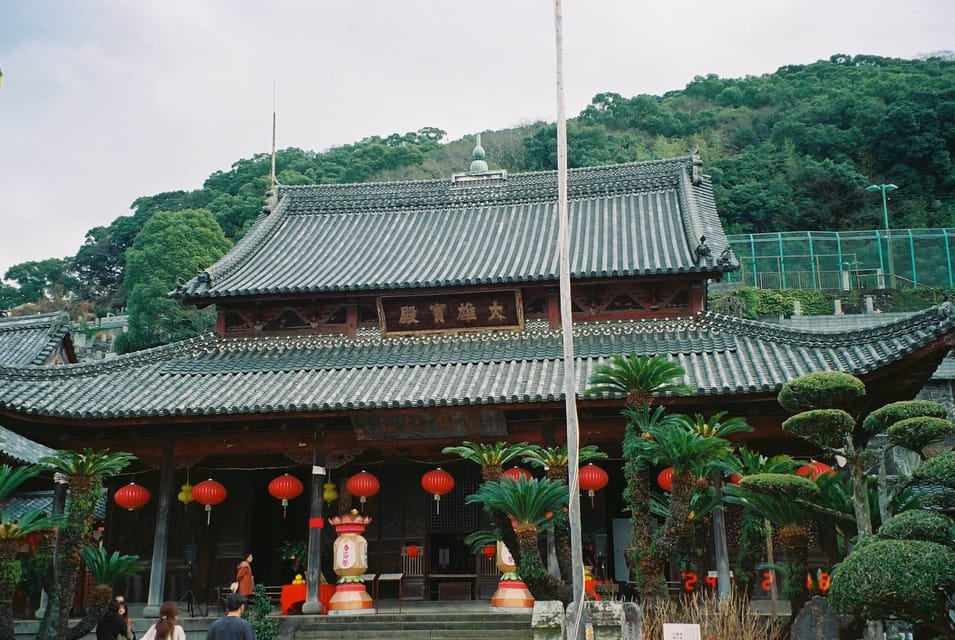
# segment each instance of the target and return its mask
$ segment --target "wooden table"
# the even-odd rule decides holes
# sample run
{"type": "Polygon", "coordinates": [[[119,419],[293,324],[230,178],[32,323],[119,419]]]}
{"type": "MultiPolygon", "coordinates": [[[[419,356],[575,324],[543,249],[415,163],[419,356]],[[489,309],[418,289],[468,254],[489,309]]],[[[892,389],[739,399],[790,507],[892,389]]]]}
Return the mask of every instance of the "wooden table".
{"type": "Polygon", "coordinates": [[[437,582],[438,598],[440,600],[460,599],[458,598],[449,597],[457,594],[459,590],[453,588],[454,583],[466,581],[468,589],[467,594],[467,600],[474,600],[474,592],[477,575],[476,573],[432,573],[428,575],[429,581],[437,582]],[[448,588],[442,589],[445,584],[448,588]]]}

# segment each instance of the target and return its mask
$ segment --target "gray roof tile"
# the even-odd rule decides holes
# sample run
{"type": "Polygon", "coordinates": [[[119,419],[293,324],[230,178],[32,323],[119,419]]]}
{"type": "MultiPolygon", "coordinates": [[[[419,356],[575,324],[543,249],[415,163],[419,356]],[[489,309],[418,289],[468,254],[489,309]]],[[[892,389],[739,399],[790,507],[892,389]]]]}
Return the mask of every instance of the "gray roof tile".
{"type": "MultiPolygon", "coordinates": [[[[527,403],[562,399],[561,336],[544,324],[531,322],[522,333],[386,338],[368,330],[356,339],[332,336],[307,336],[239,339],[199,338],[101,362],[60,367],[0,367],[0,409],[25,414],[76,419],[119,419],[341,411],[364,409],[527,403]]],[[[574,329],[578,377],[577,388],[582,391],[594,367],[611,355],[632,352],[670,355],[687,371],[685,380],[700,395],[744,394],[775,391],[793,377],[820,370],[840,370],[860,376],[892,363],[912,351],[955,333],[955,316],[947,303],[889,324],[843,333],[818,333],[712,314],[669,320],[580,324],[574,329]]]]}
{"type": "Polygon", "coordinates": [[[0,365],[40,365],[46,363],[49,358],[59,350],[70,331],[69,316],[62,311],[42,314],[4,318],[0,318],[0,365]]]}
{"type": "MultiPolygon", "coordinates": [[[[475,181],[461,187],[448,180],[278,187],[275,205],[223,259],[173,293],[187,299],[351,291],[362,291],[545,281],[559,279],[556,171],[511,175],[505,180],[475,181]]],[[[659,274],[725,272],[738,267],[730,251],[726,262],[714,259],[729,246],[716,213],[709,179],[692,180],[692,157],[571,170],[568,179],[571,238],[571,275],[574,279],[659,274]],[[693,251],[704,234],[713,256],[710,260],[697,260],[693,251]]]]}

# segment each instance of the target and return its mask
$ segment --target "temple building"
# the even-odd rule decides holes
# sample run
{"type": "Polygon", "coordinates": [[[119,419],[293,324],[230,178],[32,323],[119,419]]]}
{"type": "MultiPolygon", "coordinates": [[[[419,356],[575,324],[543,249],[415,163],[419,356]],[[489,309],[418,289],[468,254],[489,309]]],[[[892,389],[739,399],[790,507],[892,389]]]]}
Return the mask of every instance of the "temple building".
{"type": "MultiPolygon", "coordinates": [[[[284,542],[331,540],[331,531],[316,532],[325,516],[358,507],[373,518],[367,532],[370,572],[405,572],[405,597],[440,598],[441,575],[467,576],[467,597],[483,598],[498,576],[461,542],[483,524],[480,509],[463,501],[481,482],[477,466],[440,453],[442,448],[470,441],[563,445],[566,436],[560,322],[556,172],[513,174],[488,169],[479,145],[470,171],[446,179],[341,185],[275,186],[257,222],[226,256],[172,293],[184,304],[217,308],[217,333],[91,364],[45,367],[36,361],[9,361],[0,371],[0,424],[49,448],[129,450],[139,458],[129,475],[113,480],[112,491],[132,480],[151,489],[151,501],[133,513],[110,504],[105,531],[108,547],[150,559],[151,572],[126,584],[127,599],[153,605],[191,590],[203,599],[232,581],[236,564],[250,551],[257,582],[288,583],[291,569],[278,551],[284,542]],[[439,513],[420,483],[421,476],[439,465],[455,477],[455,489],[441,500],[439,513]],[[287,472],[302,480],[306,490],[284,510],[267,489],[271,480],[287,472]],[[381,490],[362,504],[345,490],[346,479],[364,469],[379,478],[381,490]],[[212,477],[227,494],[207,512],[184,488],[212,477]],[[421,561],[411,567],[406,549],[420,549],[421,561]]],[[[743,415],[755,429],[744,440],[760,452],[811,455],[807,444],[788,438],[779,428],[786,415],[775,399],[784,382],[820,369],[845,371],[865,381],[873,405],[914,397],[955,342],[955,319],[947,303],[877,327],[821,333],[714,314],[706,310],[707,286],[738,266],[717,214],[712,187],[697,156],[688,157],[570,170],[568,179],[573,321],[581,445],[597,445],[607,454],[611,484],[583,509],[584,536],[610,535],[609,548],[618,551],[625,541],[613,539],[613,520],[622,517],[622,398],[582,396],[595,366],[615,354],[665,354],[685,369],[693,394],[660,399],[682,413],[743,415]]]]}

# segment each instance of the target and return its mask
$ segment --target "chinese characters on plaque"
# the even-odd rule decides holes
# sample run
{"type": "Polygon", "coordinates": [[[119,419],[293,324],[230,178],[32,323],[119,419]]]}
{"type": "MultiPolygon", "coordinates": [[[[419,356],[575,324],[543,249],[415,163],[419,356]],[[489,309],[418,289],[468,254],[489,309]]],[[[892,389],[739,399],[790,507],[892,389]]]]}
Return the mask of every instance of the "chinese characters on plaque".
{"type": "Polygon", "coordinates": [[[523,328],[523,314],[519,291],[515,290],[485,291],[462,294],[397,297],[379,297],[378,304],[383,333],[405,335],[420,333],[431,333],[502,329],[519,330],[523,328]]]}

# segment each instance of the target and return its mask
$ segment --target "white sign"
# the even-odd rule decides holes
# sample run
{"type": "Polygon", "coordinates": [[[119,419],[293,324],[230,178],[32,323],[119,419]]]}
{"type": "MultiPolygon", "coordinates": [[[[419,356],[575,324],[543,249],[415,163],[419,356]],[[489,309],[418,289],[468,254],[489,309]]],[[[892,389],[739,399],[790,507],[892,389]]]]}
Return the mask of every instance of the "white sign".
{"type": "Polygon", "coordinates": [[[701,640],[701,632],[699,624],[685,624],[663,623],[663,640],[701,640]]]}

